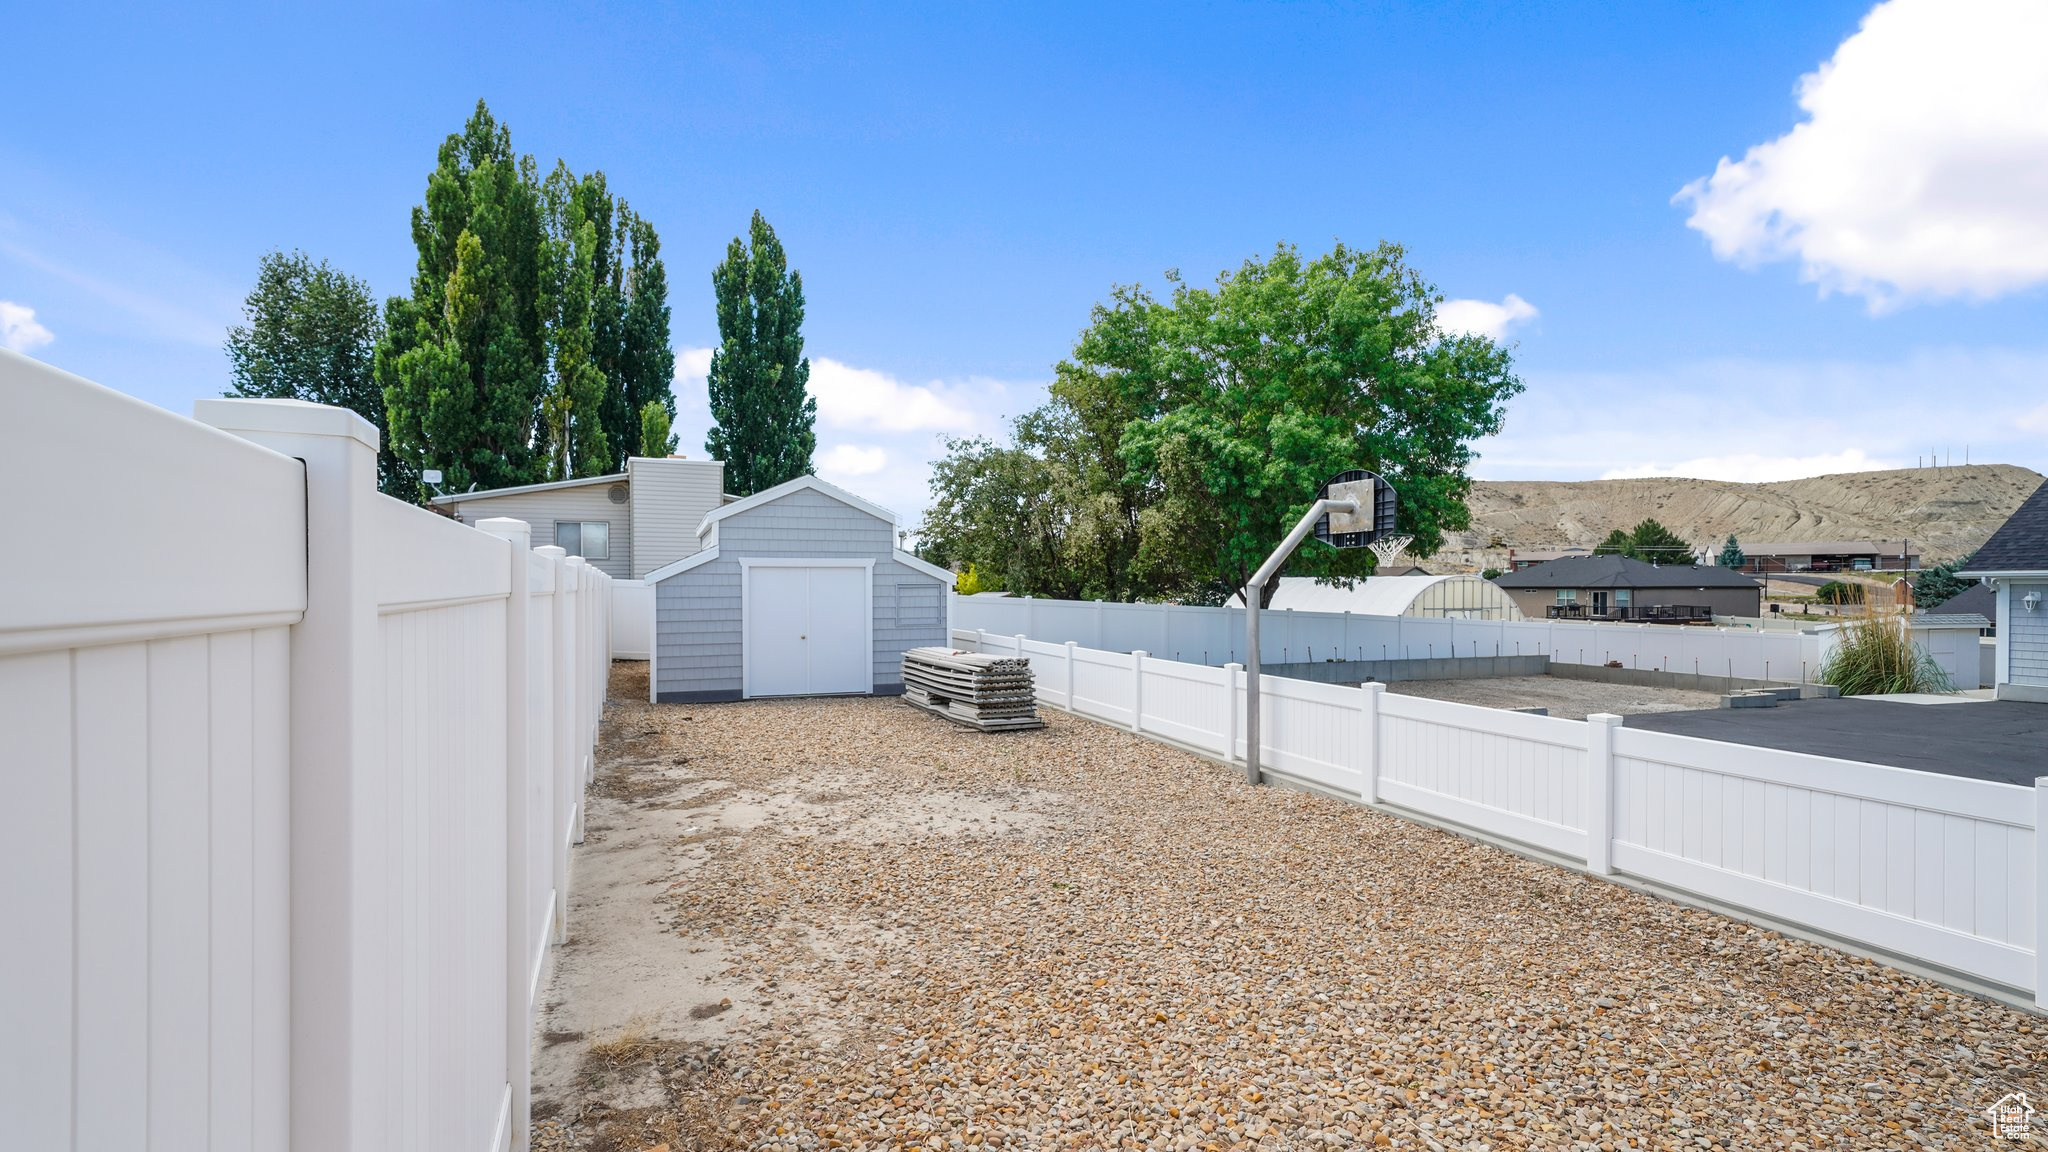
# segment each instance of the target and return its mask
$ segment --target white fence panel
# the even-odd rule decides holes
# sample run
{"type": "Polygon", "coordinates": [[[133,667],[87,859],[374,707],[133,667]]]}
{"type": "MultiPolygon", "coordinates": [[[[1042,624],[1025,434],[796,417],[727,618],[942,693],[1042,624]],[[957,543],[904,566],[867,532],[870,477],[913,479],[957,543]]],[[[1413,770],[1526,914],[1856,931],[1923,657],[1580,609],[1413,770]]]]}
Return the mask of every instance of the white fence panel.
{"type": "Polygon", "coordinates": [[[1388,801],[1584,861],[1587,857],[1586,819],[1587,725],[1579,722],[1384,693],[1379,707],[1379,796],[1388,801]]]}
{"type": "MultiPolygon", "coordinates": [[[[1262,614],[1262,660],[1269,664],[1337,659],[1413,659],[1505,655],[1545,655],[1558,662],[1597,665],[1615,661],[1624,667],[1794,682],[1813,679],[1821,665],[1823,638],[1810,633],[1566,621],[1494,621],[1268,610],[1262,614]]],[[[1122,604],[974,596],[954,599],[953,627],[1007,636],[1022,633],[1036,640],[1127,652],[1141,649],[1160,657],[1215,666],[1244,660],[1242,609],[1174,605],[1122,604]]]]}
{"type": "Polygon", "coordinates": [[[289,631],[306,610],[306,484],[299,462],[0,350],[0,425],[9,435],[0,457],[0,489],[27,499],[61,481],[68,508],[90,511],[38,521],[37,558],[13,561],[0,607],[0,765],[9,790],[8,879],[1,886],[0,1106],[8,1147],[259,1150],[285,1146],[290,1048],[289,631]]]}
{"type": "MultiPolygon", "coordinates": [[[[2018,990],[2045,1002],[2038,900],[2046,867],[2036,829],[2048,791],[1618,727],[1616,717],[1571,721],[1389,694],[1378,684],[1356,689],[1269,677],[1261,694],[1265,763],[1275,771],[1550,852],[1598,874],[1627,873],[1678,895],[1749,910],[1776,921],[2018,990]]],[[[1130,727],[1135,695],[1138,730],[1241,763],[1243,679],[1240,672],[1145,657],[1139,686],[1131,655],[1026,641],[1046,703],[1064,700],[1066,668],[1074,670],[1073,711],[1130,727]]],[[[1006,654],[1020,650],[1017,639],[958,631],[954,641],[964,647],[1006,654]]],[[[1720,633],[1671,630],[1680,642],[1710,647],[1725,640],[1720,633]]],[[[1567,637],[1613,638],[1578,626],[1555,625],[1567,637]]],[[[1544,642],[1532,621],[1514,633],[1524,643],[1544,642]]]]}
{"type": "Polygon", "coordinates": [[[2033,789],[1625,728],[1615,732],[1615,868],[1965,973],[2017,987],[2033,987],[2036,942],[2033,789]]]}
{"type": "Polygon", "coordinates": [[[16,432],[15,450],[0,455],[0,486],[19,493],[64,474],[79,505],[124,512],[56,522],[62,565],[24,565],[0,605],[0,741],[16,806],[37,816],[14,830],[11,883],[0,887],[0,918],[15,934],[0,956],[0,1112],[23,1147],[254,1150],[508,1149],[526,1144],[528,1057],[540,941],[559,923],[558,794],[577,800],[588,777],[609,656],[609,583],[601,573],[527,552],[523,523],[513,544],[375,494],[375,429],[348,411],[283,401],[201,401],[209,428],[0,351],[0,425],[16,432]],[[111,439],[131,448],[109,462],[98,449],[111,439]]]}
{"type": "Polygon", "coordinates": [[[1144,666],[1140,731],[1156,734],[1228,759],[1237,756],[1237,749],[1226,745],[1230,734],[1227,719],[1239,707],[1232,684],[1233,673],[1228,670],[1165,660],[1147,659],[1144,666]]]}
{"type": "Polygon", "coordinates": [[[643,581],[614,579],[612,583],[612,650],[615,660],[646,660],[652,652],[655,591],[652,585],[643,581]]]}
{"type": "Polygon", "coordinates": [[[1277,770],[1354,795],[1361,793],[1364,778],[1357,765],[1362,744],[1360,710],[1365,694],[1354,688],[1262,676],[1260,699],[1262,762],[1277,770]]]}

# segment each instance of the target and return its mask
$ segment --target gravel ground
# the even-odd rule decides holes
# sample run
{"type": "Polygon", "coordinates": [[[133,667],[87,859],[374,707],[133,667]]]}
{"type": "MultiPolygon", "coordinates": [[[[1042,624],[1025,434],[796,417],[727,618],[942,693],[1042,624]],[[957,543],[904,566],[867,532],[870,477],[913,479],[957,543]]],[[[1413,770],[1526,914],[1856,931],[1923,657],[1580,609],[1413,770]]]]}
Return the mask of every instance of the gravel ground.
{"type": "Polygon", "coordinates": [[[1583,719],[1590,713],[1607,712],[1620,715],[1718,708],[1719,696],[1711,692],[1622,685],[1545,676],[1480,679],[1396,682],[1387,684],[1388,692],[1495,708],[1546,707],[1552,717],[1583,719]]]}
{"type": "MultiPolygon", "coordinates": [[[[604,722],[603,763],[576,866],[570,942],[559,951],[538,1046],[534,1148],[1093,1148],[1986,1148],[1993,1142],[1980,1110],[2009,1090],[2048,1087],[2039,1019],[1913,977],[1321,796],[1245,785],[1218,765],[1056,712],[1042,732],[982,736],[889,700],[843,699],[690,706],[614,702],[604,722]]],[[[644,699],[644,665],[621,665],[614,700],[644,699]]]]}

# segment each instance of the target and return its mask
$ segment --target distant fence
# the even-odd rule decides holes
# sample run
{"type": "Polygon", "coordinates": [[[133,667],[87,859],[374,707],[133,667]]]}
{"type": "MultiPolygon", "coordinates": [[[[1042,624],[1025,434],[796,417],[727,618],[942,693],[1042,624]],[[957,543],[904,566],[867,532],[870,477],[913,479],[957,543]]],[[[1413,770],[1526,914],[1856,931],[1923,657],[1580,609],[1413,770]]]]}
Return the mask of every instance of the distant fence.
{"type": "MultiPolygon", "coordinates": [[[[1732,907],[2048,1000],[2036,900],[2048,861],[2035,836],[2048,791],[1621,727],[1617,716],[1572,721],[1391,694],[1376,683],[1358,689],[1265,676],[1261,691],[1262,759],[1268,769],[1365,802],[1388,805],[1542,850],[1598,874],[1634,876],[1678,894],[1732,907]]],[[[1244,759],[1245,672],[1235,664],[1221,668],[956,628],[956,647],[1030,660],[1039,701],[1239,763],[1244,759]]]]}
{"type": "MultiPolygon", "coordinates": [[[[1261,661],[1271,664],[1338,659],[1370,660],[1541,654],[1558,663],[1605,665],[1615,661],[1628,668],[1793,683],[1813,681],[1834,641],[1834,631],[1809,633],[1637,623],[1608,623],[1559,620],[1500,621],[1268,610],[1261,612],[1261,661]]],[[[954,596],[953,626],[1114,651],[1144,650],[1173,660],[1216,666],[1245,660],[1242,608],[1049,600],[980,595],[954,596]]],[[[1943,633],[1919,632],[1915,637],[1960,684],[1976,687],[1976,650],[1965,652],[1943,633]]]]}
{"type": "Polygon", "coordinates": [[[570,846],[578,837],[609,660],[609,577],[552,547],[529,551],[526,525],[498,519],[475,530],[376,494],[376,430],[343,410],[282,401],[201,401],[199,424],[0,351],[0,422],[13,436],[0,461],[0,489],[22,495],[64,485],[68,512],[40,523],[35,562],[14,564],[0,603],[0,739],[11,810],[8,883],[1,886],[0,1104],[11,1148],[502,1150],[525,1147],[531,1015],[547,945],[562,934],[570,846]]]}
{"type": "Polygon", "coordinates": [[[652,650],[655,594],[653,585],[639,580],[613,580],[612,585],[612,655],[617,660],[648,660],[652,650]]]}

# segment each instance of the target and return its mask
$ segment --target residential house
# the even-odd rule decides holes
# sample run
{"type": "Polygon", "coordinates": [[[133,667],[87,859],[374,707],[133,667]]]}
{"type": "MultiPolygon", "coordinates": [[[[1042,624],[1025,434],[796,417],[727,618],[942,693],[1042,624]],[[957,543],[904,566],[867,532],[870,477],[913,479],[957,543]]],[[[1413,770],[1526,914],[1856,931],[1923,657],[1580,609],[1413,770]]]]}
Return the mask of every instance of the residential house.
{"type": "Polygon", "coordinates": [[[1756,581],[1739,572],[1713,565],[1654,565],[1616,555],[1593,555],[1557,559],[1498,576],[1494,583],[1507,592],[1525,614],[1538,618],[1625,620],[1661,622],[1710,622],[1714,616],[1758,617],[1762,590],[1756,581]]]}
{"type": "Polygon", "coordinates": [[[1996,634],[1994,682],[1998,698],[2048,702],[2048,484],[2043,484],[2025,501],[1975,554],[1963,576],[1979,578],[1991,587],[1994,599],[1996,634]]]}
{"type": "Polygon", "coordinates": [[[656,569],[699,551],[697,529],[707,514],[724,504],[722,460],[631,457],[624,473],[447,495],[431,501],[469,525],[494,517],[509,517],[530,523],[534,546],[555,544],[619,580],[639,580],[656,569]]]}
{"type": "Polygon", "coordinates": [[[1756,573],[1914,570],[1921,567],[1921,549],[1909,540],[1841,540],[1829,541],[1739,542],[1745,557],[1744,571],[1756,573]]]}

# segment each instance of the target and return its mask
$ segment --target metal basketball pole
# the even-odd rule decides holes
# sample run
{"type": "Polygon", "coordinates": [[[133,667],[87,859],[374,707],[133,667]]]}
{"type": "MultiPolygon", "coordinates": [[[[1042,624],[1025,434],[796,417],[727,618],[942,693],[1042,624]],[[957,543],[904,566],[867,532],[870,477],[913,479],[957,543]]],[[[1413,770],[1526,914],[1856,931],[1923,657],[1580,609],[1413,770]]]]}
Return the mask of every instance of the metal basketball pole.
{"type": "Polygon", "coordinates": [[[1314,528],[1318,520],[1333,512],[1355,514],[1360,511],[1359,501],[1323,498],[1317,501],[1255,573],[1244,592],[1247,655],[1246,666],[1246,779],[1252,786],[1261,783],[1260,752],[1260,683],[1259,614],[1264,588],[1314,528]]]}

